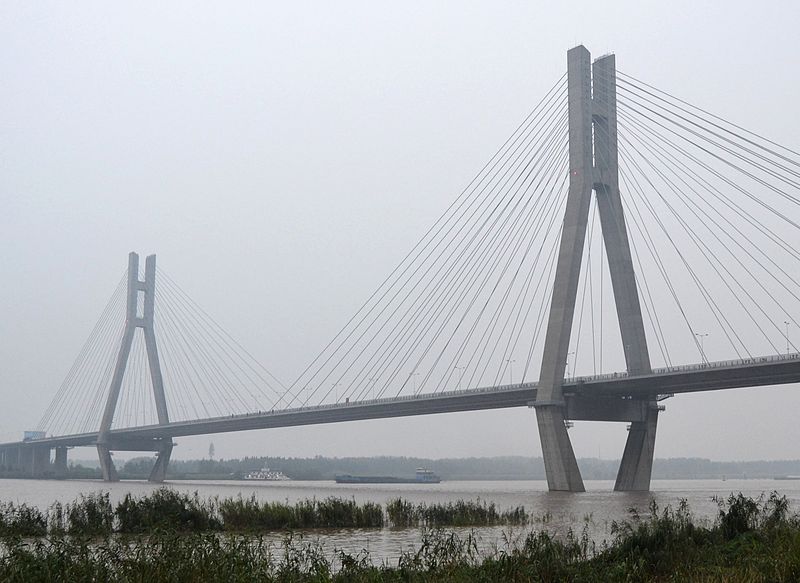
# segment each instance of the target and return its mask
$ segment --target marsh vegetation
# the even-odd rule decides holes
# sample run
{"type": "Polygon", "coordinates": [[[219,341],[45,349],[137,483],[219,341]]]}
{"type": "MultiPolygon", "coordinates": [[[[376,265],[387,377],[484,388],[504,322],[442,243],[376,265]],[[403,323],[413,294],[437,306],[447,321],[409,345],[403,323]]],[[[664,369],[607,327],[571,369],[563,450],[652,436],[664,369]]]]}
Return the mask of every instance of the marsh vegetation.
{"type": "Polygon", "coordinates": [[[126,495],[118,504],[112,505],[107,492],[84,495],[69,504],[55,503],[44,511],[26,504],[0,503],[0,536],[16,535],[26,537],[62,534],[96,536],[111,534],[141,534],[161,530],[181,532],[241,532],[245,533],[303,529],[408,527],[524,525],[530,517],[523,507],[500,511],[493,502],[461,500],[445,504],[414,504],[402,498],[393,499],[385,506],[372,502],[358,503],[354,500],[336,497],[302,500],[294,503],[258,500],[254,497],[202,498],[196,493],[190,494],[167,488],[159,488],[144,496],[126,495]]]}
{"type": "MultiPolygon", "coordinates": [[[[685,502],[661,509],[654,502],[645,514],[632,513],[627,520],[612,524],[610,540],[599,544],[591,540],[586,530],[556,536],[544,530],[530,530],[518,543],[506,542],[490,549],[480,548],[474,534],[458,534],[443,528],[424,528],[417,548],[402,553],[396,561],[375,563],[366,551],[352,553],[325,547],[318,541],[289,533],[279,545],[257,532],[213,532],[226,529],[225,522],[207,522],[222,504],[160,490],[150,497],[124,500],[110,513],[107,495],[86,496],[67,506],[53,506],[44,516],[24,506],[0,505],[3,529],[0,538],[0,581],[166,581],[365,582],[624,581],[797,581],[800,577],[800,517],[791,513],[786,498],[775,493],[755,499],[738,494],[718,501],[718,513],[712,525],[696,522],[685,502]],[[139,534],[119,534],[123,523],[119,508],[125,508],[126,530],[139,534]],[[172,517],[174,528],[160,518],[162,510],[172,517]]],[[[277,507],[281,513],[300,508],[300,515],[288,515],[272,525],[294,520],[316,525],[374,520],[380,507],[311,502],[277,507]]],[[[269,525],[275,511],[272,505],[233,499],[233,516],[267,513],[260,520],[269,525]]],[[[401,516],[417,516],[421,508],[404,506],[401,516]]],[[[481,512],[489,512],[490,504],[480,503],[481,512]]]]}

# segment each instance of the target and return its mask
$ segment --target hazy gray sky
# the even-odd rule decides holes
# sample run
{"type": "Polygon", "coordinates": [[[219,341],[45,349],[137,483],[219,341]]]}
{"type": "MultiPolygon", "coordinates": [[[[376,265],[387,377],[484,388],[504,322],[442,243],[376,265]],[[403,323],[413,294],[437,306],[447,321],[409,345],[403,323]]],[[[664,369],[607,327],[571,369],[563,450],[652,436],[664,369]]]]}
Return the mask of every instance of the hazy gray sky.
{"type": "MultiPolygon", "coordinates": [[[[2,326],[0,337],[0,439],[7,441],[36,425],[126,267],[127,252],[157,253],[162,267],[275,375],[290,382],[331,338],[565,70],[566,49],[583,42],[595,56],[615,51],[619,68],[790,147],[800,144],[797,26],[800,8],[796,2],[538,2],[138,3],[4,1],[0,6],[0,254],[2,326]]],[[[504,410],[401,420],[390,420],[180,440],[179,457],[204,455],[212,439],[220,455],[541,455],[533,410],[504,410]]],[[[659,428],[656,457],[695,456],[729,459],[800,457],[799,386],[682,396],[669,400],[659,428]]],[[[625,438],[625,424],[578,423],[571,433],[577,456],[619,457],[625,438]]]]}

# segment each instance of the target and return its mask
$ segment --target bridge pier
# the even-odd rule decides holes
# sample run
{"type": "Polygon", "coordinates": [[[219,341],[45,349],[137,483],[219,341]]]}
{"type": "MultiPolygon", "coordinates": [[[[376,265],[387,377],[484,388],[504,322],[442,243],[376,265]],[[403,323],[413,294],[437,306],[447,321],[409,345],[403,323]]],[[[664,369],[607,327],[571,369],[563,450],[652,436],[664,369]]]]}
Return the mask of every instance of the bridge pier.
{"type": "Polygon", "coordinates": [[[53,466],[54,476],[58,478],[66,478],[68,471],[68,447],[57,447],[55,450],[55,456],[53,466]]]}
{"type": "Polygon", "coordinates": [[[12,468],[19,472],[23,471],[22,470],[23,462],[22,444],[16,447],[10,463],[12,468]]]}
{"type": "Polygon", "coordinates": [[[18,448],[17,461],[18,459],[17,468],[21,475],[25,476],[34,477],[33,472],[33,449],[23,444],[18,448]]]}
{"type": "Polygon", "coordinates": [[[50,471],[50,446],[37,446],[25,443],[20,446],[19,451],[19,469],[22,473],[22,475],[34,478],[46,477],[50,471]]]}
{"type": "Polygon", "coordinates": [[[657,404],[649,402],[645,420],[631,422],[626,443],[615,484],[614,491],[649,491],[653,463],[657,423],[659,410],[657,404]]]}
{"type": "Polygon", "coordinates": [[[33,451],[33,465],[32,472],[35,477],[40,477],[45,476],[50,473],[51,465],[51,451],[49,447],[45,446],[46,447],[35,447],[33,451]]]}
{"type": "Polygon", "coordinates": [[[98,444],[97,448],[100,464],[102,479],[107,482],[116,482],[120,480],[114,464],[111,454],[111,450],[105,445],[98,444]]]}
{"type": "Polygon", "coordinates": [[[104,481],[114,482],[120,479],[111,454],[112,451],[130,451],[141,452],[148,451],[156,453],[156,462],[147,481],[159,483],[165,480],[168,465],[174,445],[172,438],[116,438],[112,437],[103,443],[98,443],[97,448],[101,463],[101,470],[104,481]]]}
{"type": "Polygon", "coordinates": [[[25,471],[24,464],[25,456],[23,453],[24,443],[21,443],[2,448],[2,466],[5,472],[10,475],[22,475],[25,471]]]}
{"type": "Polygon", "coordinates": [[[173,448],[173,444],[171,440],[166,440],[160,447],[157,453],[156,463],[155,464],[148,479],[149,482],[158,483],[165,482],[167,469],[173,448]]]}
{"type": "Polygon", "coordinates": [[[541,406],[536,406],[537,423],[541,442],[546,475],[549,491],[559,491],[584,492],[585,489],[575,455],[567,431],[566,421],[563,408],[558,404],[541,406]]]}

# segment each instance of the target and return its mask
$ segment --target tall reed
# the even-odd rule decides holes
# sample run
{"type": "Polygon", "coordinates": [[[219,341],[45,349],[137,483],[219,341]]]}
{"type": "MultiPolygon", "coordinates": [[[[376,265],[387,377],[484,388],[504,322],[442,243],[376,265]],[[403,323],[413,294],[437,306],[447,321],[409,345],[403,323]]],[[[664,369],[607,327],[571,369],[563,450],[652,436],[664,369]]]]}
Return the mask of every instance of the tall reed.
{"type": "Polygon", "coordinates": [[[523,507],[519,506],[509,510],[499,511],[494,503],[488,503],[484,500],[468,501],[460,500],[443,504],[428,504],[424,503],[414,504],[401,498],[388,501],[387,506],[387,514],[390,523],[395,526],[425,526],[429,527],[446,526],[483,526],[506,525],[524,525],[530,521],[530,517],[523,507]]]}
{"type": "Polygon", "coordinates": [[[181,531],[208,531],[221,530],[222,526],[214,500],[202,500],[196,492],[192,495],[165,488],[159,488],[146,496],[136,497],[128,493],[116,507],[117,531],[125,533],[143,533],[158,529],[169,529],[181,531]]]}
{"type": "Polygon", "coordinates": [[[229,531],[243,531],[315,528],[355,528],[382,527],[384,520],[382,506],[369,502],[359,505],[353,500],[331,497],[321,500],[312,499],[297,502],[293,505],[279,502],[260,502],[253,496],[246,498],[240,497],[218,500],[219,512],[225,529],[229,531]]]}
{"type": "Polygon", "coordinates": [[[41,536],[47,533],[47,517],[37,508],[28,506],[24,504],[17,505],[12,502],[5,503],[0,501],[0,536],[41,536]]]}

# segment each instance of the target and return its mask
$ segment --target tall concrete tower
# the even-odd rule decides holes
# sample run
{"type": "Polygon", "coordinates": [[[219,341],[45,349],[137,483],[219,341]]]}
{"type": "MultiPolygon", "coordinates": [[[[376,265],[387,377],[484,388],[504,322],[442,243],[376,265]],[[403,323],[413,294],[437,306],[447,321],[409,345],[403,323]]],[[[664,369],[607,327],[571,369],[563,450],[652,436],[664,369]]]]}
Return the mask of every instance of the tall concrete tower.
{"type": "Polygon", "coordinates": [[[592,64],[589,51],[582,45],[568,51],[568,100],[570,181],[536,402],[536,414],[549,490],[582,492],[584,487],[566,425],[567,418],[616,421],[627,418],[631,424],[616,483],[615,490],[649,490],[658,413],[657,402],[641,403],[637,415],[626,417],[630,405],[619,400],[607,402],[592,412],[592,404],[577,399],[569,406],[562,389],[573,321],[592,192],[596,196],[628,372],[635,374],[651,373],[649,356],[619,188],[618,168],[615,59],[613,55],[601,57],[592,64]]]}

